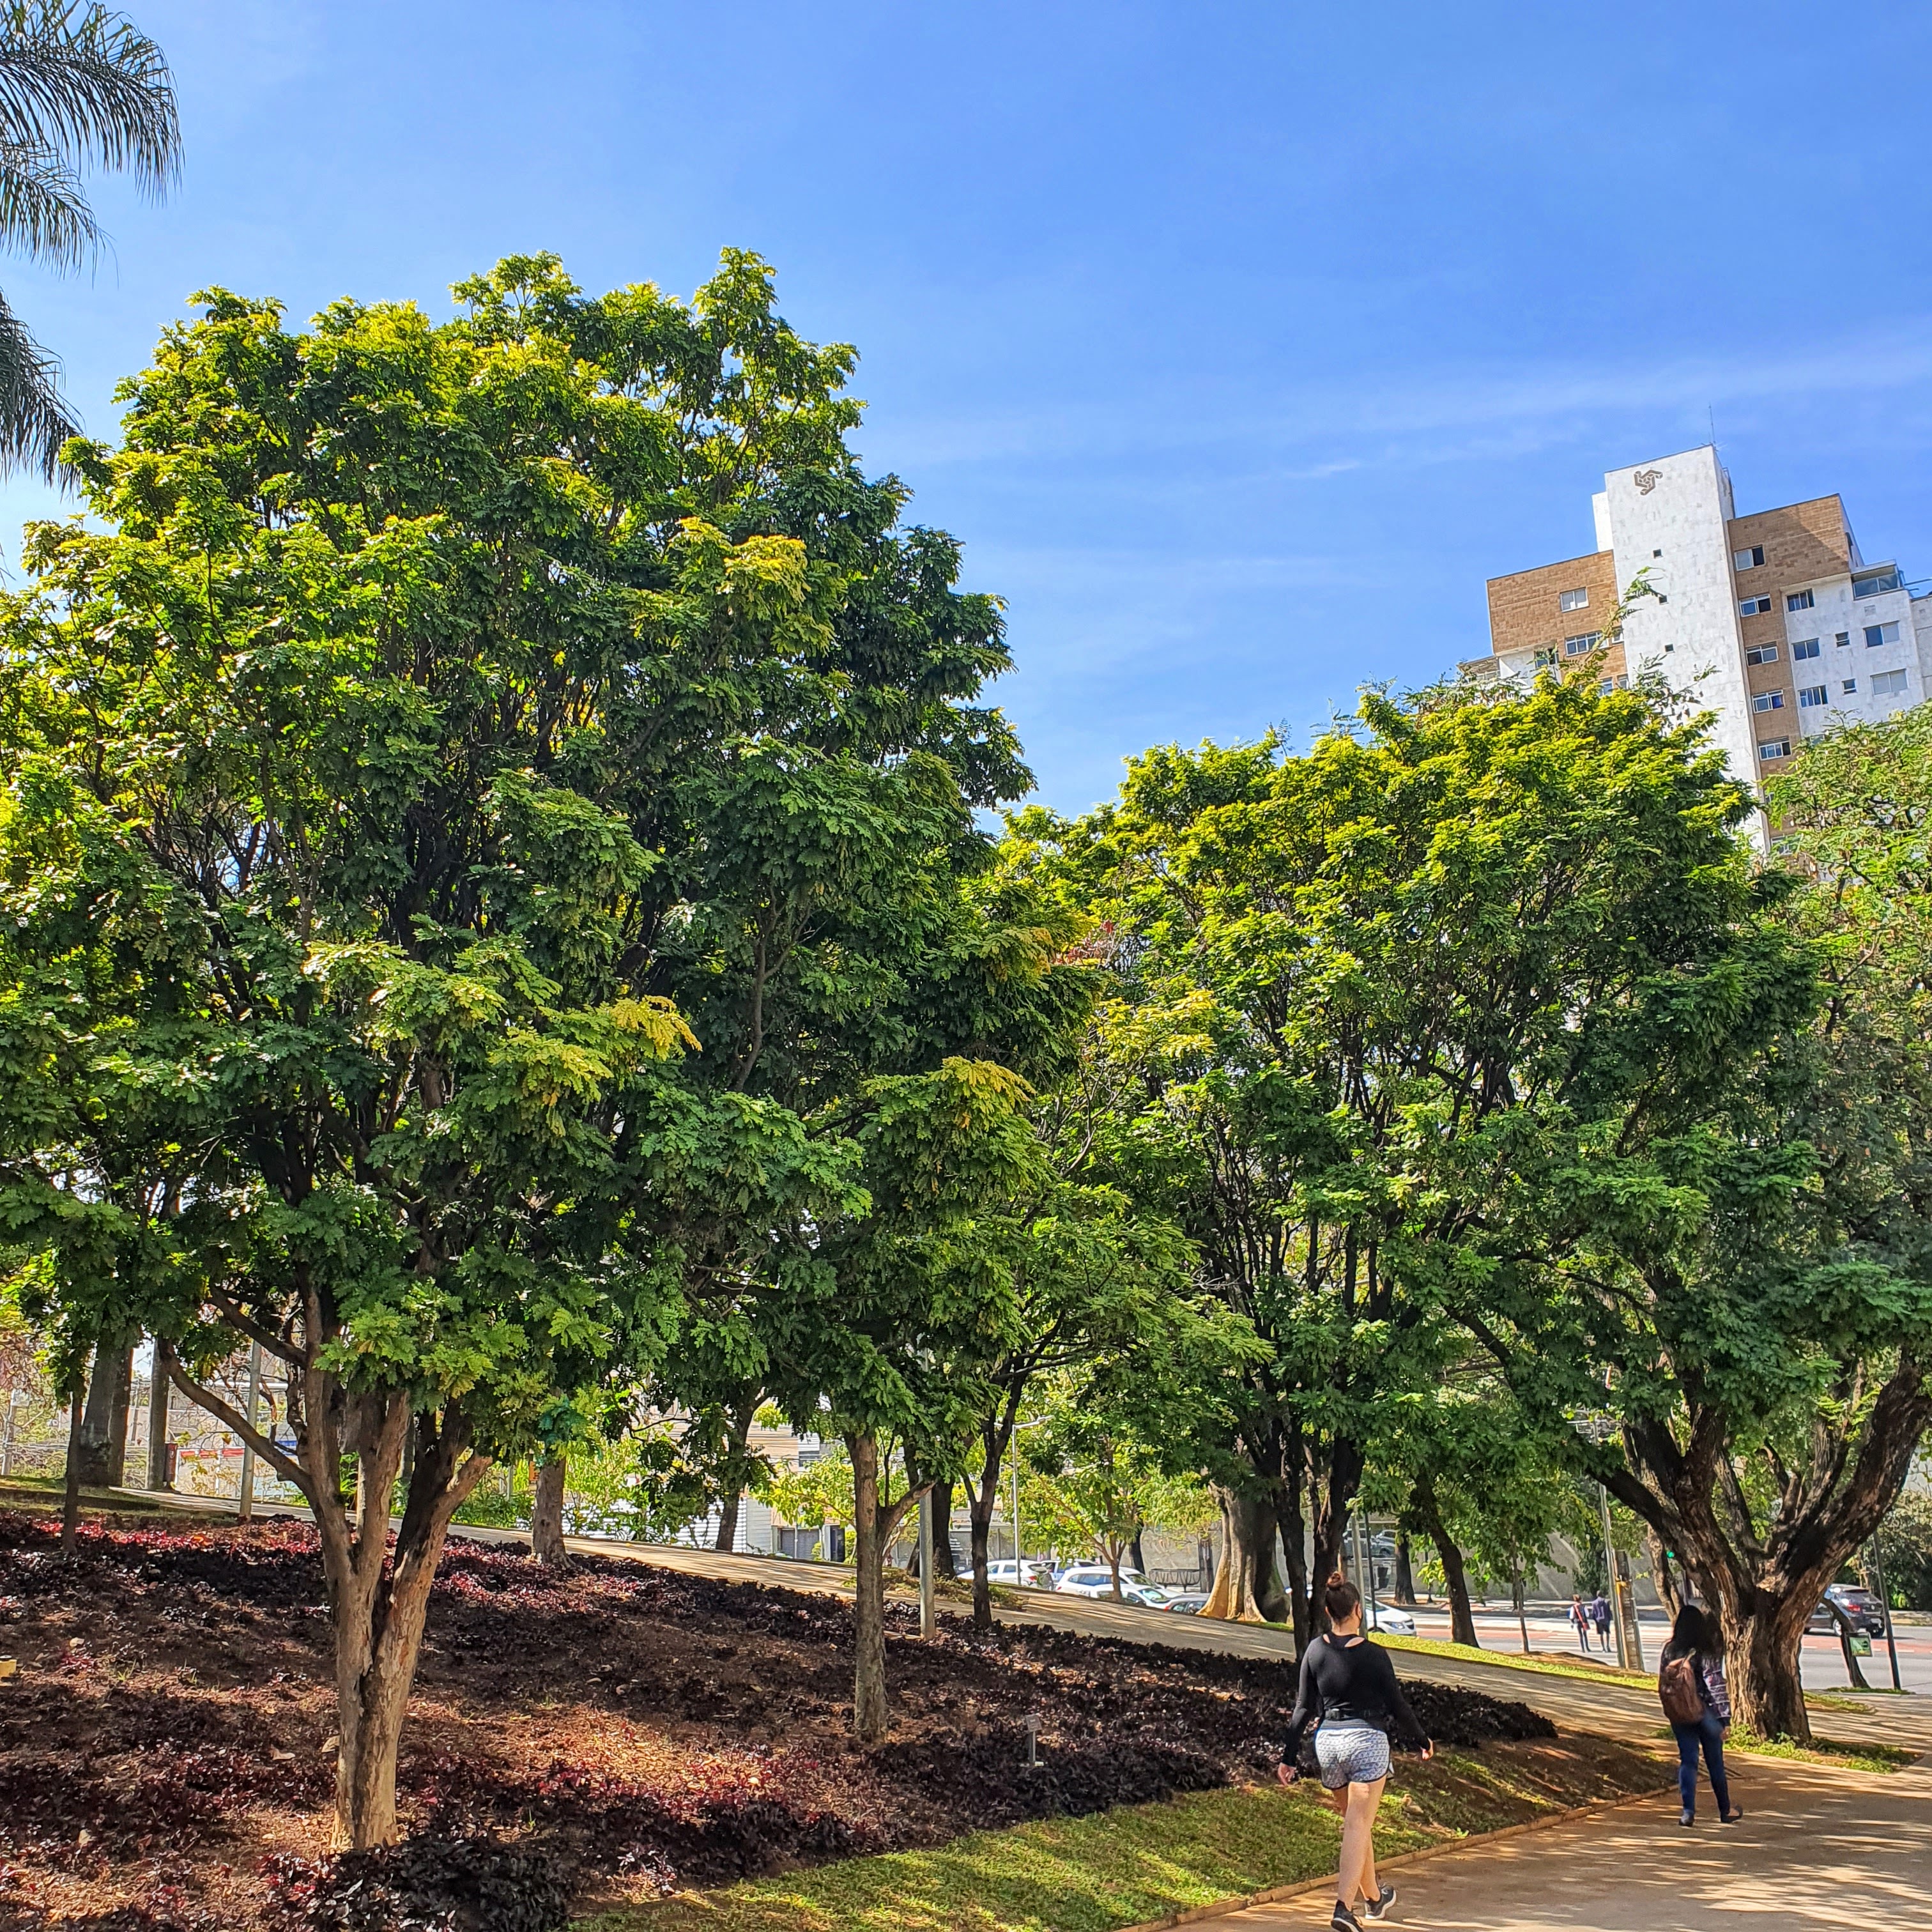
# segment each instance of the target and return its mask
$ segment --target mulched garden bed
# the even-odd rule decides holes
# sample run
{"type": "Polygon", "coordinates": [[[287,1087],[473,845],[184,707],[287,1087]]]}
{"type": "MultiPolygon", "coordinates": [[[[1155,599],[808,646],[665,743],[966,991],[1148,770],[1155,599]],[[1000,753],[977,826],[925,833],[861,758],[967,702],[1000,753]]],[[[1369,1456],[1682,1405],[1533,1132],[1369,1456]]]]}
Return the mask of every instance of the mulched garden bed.
{"type": "MultiPolygon", "coordinates": [[[[0,1511],[0,1650],[20,1657],[20,1676],[0,1688],[0,1922],[124,1932],[498,1926],[540,1932],[563,1908],[731,1880],[856,1852],[934,1844],[974,1829],[1216,1787],[1270,1774],[1294,1684],[1288,1665],[1011,1626],[981,1636],[953,1617],[927,1643],[910,1608],[888,1609],[893,1736],[869,1754],[850,1744],[851,1612],[826,1595],[706,1580],[619,1558],[582,1559],[553,1574],[516,1552],[453,1543],[438,1580],[398,1779],[413,1844],[370,1862],[326,1864],[334,1726],[329,1636],[314,1532],[287,1520],[213,1530],[138,1520],[85,1525],[77,1562],[60,1562],[56,1526],[42,1516],[0,1511]],[[1037,1718],[1040,1763],[1028,1763],[1028,1718],[1037,1718]]],[[[1554,1737],[1554,1726],[1528,1706],[1419,1682],[1410,1696],[1438,1742],[1469,1748],[1554,1737]]]]}

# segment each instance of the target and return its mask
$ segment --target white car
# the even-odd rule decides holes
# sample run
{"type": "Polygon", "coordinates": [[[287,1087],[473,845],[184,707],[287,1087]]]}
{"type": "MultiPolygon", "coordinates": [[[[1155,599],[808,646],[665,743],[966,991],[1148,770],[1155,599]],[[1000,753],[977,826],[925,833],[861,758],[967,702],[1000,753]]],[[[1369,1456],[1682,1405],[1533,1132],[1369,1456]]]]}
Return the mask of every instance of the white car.
{"type": "MultiPolygon", "coordinates": [[[[1112,1597],[1114,1586],[1112,1571],[1104,1566],[1077,1565],[1064,1572],[1054,1586],[1058,1592],[1092,1598],[1112,1597]]],[[[1124,1598],[1130,1586],[1139,1586],[1142,1581],[1138,1572],[1124,1565],[1120,1573],[1124,1598]]]]}
{"type": "Polygon", "coordinates": [[[1020,1567],[1010,1559],[988,1563],[988,1582],[1049,1589],[1054,1588],[1051,1564],[1043,1559],[1025,1559],[1023,1575],[1019,1574],[1020,1567]]]}
{"type": "Polygon", "coordinates": [[[1418,1634],[1414,1618],[1407,1612],[1392,1606],[1379,1604],[1365,1606],[1364,1628],[1370,1630],[1412,1636],[1418,1634]]]}

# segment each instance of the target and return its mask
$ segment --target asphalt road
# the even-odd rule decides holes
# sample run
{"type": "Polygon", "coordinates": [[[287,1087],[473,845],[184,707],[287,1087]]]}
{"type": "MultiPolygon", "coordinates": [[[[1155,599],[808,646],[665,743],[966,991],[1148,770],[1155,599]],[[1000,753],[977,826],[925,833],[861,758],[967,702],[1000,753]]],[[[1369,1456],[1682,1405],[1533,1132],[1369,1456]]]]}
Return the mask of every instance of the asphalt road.
{"type": "MultiPolygon", "coordinates": [[[[1900,1623],[1894,1629],[1902,1687],[1907,1690],[1932,1694],[1932,1627],[1900,1623]]],[[[1844,1689],[1849,1683],[1839,1639],[1834,1636],[1808,1636],[1804,1642],[1802,1672],[1807,1689],[1827,1692],[1844,1689]]],[[[1527,1618],[1532,1649],[1574,1655],[1577,1648],[1574,1633],[1561,1613],[1532,1613],[1527,1618]]],[[[1520,1650],[1520,1634],[1513,1612],[1479,1610],[1474,1614],[1478,1637],[1485,1648],[1520,1650]]],[[[1883,1639],[1873,1640],[1873,1656],[1860,1660],[1868,1684],[1881,1689],[1891,1685],[1889,1665],[1883,1639]]],[[[1661,1610],[1640,1616],[1646,1662],[1654,1664],[1667,1632],[1667,1622],[1661,1610]]],[[[1448,1612],[1424,1606],[1414,1612],[1418,1636],[1448,1641],[1450,1633],[1448,1612]]]]}

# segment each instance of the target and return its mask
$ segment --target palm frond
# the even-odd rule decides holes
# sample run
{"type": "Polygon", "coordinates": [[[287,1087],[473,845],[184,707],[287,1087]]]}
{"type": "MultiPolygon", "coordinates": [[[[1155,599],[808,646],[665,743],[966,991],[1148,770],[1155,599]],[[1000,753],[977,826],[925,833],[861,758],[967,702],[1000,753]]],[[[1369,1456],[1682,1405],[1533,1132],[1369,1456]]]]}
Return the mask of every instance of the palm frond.
{"type": "Polygon", "coordinates": [[[0,246],[9,247],[62,270],[76,268],[100,246],[103,236],[76,176],[46,151],[0,140],[0,246]]]}
{"type": "Polygon", "coordinates": [[[79,427],[67,413],[56,388],[57,362],[32,337],[0,296],[0,472],[28,467],[50,482],[58,479],[58,452],[68,438],[79,433],[79,427]]]}
{"type": "Polygon", "coordinates": [[[92,0],[0,0],[0,137],[24,148],[40,148],[70,169],[95,160],[106,167],[131,171],[145,188],[158,194],[173,181],[181,159],[178,116],[172,77],[160,49],[125,17],[92,0]]]}

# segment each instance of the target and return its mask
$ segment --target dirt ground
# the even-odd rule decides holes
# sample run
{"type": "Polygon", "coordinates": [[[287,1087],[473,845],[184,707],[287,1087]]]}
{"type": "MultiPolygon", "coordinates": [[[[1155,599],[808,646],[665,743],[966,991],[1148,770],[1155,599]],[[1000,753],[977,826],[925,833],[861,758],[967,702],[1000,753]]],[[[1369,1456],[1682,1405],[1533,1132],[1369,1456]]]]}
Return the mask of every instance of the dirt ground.
{"type": "MultiPolygon", "coordinates": [[[[438,1581],[398,1776],[409,1828],[430,1837],[504,1839],[541,1852],[579,1908],[870,1851],[938,1843],[970,1830],[1270,1775],[1294,1687],[1283,1665],[1009,1628],[980,1636],[959,1618],[922,1642],[910,1610],[889,1611],[893,1736],[870,1753],[850,1744],[851,1612],[834,1598],[706,1580],[616,1559],[580,1560],[555,1575],[517,1553],[453,1544],[438,1581]],[[1037,1719],[1039,1765],[1028,1763],[1028,1718],[1037,1719]]],[[[79,1560],[64,1564],[50,1520],[0,1512],[0,1650],[19,1658],[19,1675],[0,1685],[0,1925],[265,1931],[294,1923],[328,1838],[335,1730],[328,1625],[313,1532],[287,1521],[219,1529],[116,1520],[84,1526],[79,1560]]],[[[1594,1739],[1564,1738],[1528,1706],[1418,1683],[1412,1697],[1438,1743],[1510,1752],[1572,1802],[1628,1787],[1628,1754],[1594,1739]]]]}

